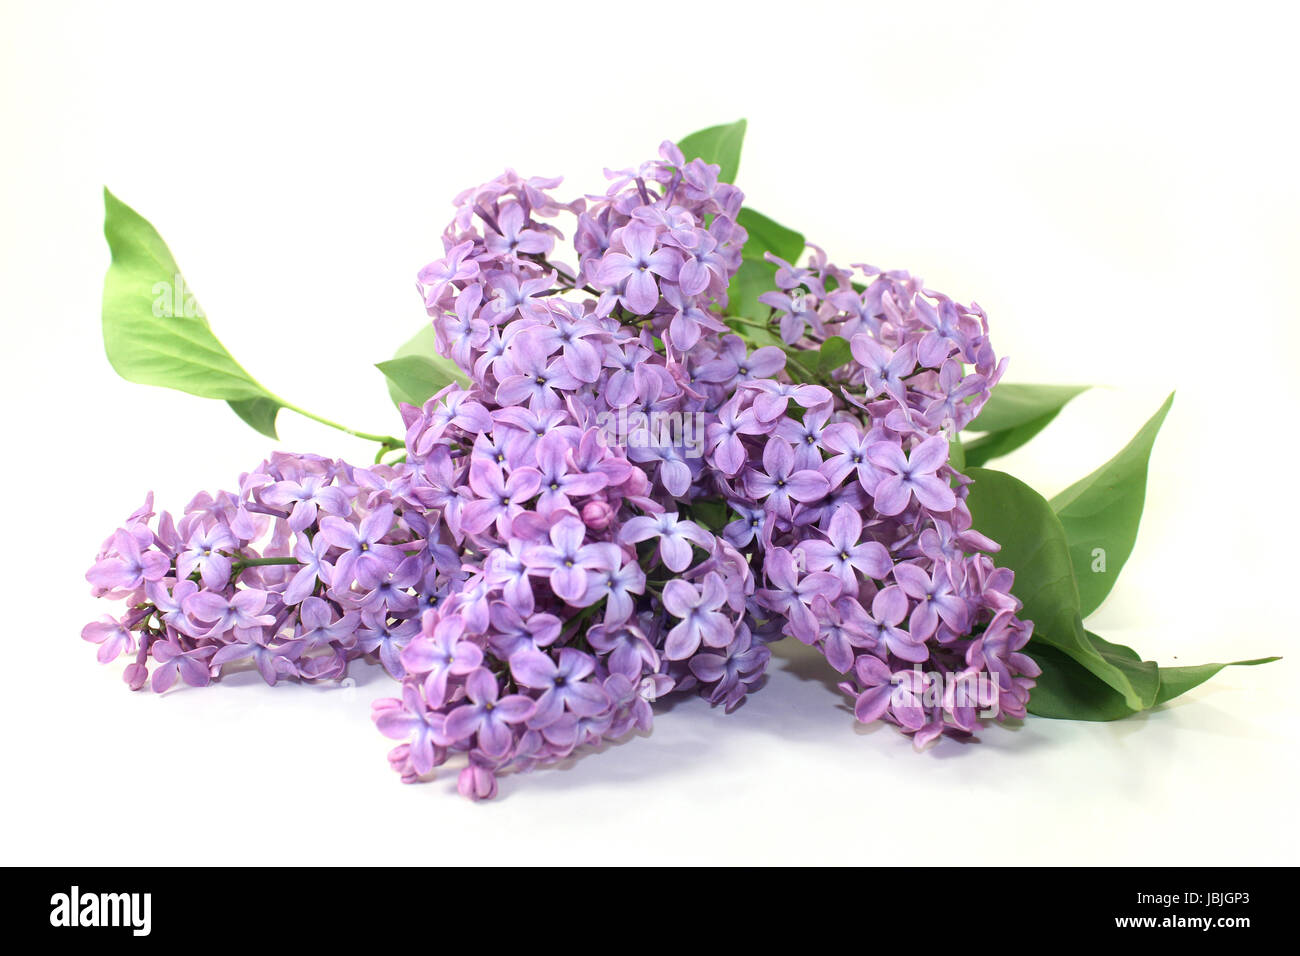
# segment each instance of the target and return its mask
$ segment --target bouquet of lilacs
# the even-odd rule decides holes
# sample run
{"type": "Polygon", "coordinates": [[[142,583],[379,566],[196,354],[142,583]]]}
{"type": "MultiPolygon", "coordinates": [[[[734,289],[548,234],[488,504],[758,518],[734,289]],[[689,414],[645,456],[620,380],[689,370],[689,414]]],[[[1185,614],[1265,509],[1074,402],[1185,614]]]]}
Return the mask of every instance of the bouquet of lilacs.
{"type": "MultiPolygon", "coordinates": [[[[255,667],[267,682],[339,680],[357,657],[375,658],[399,685],[372,707],[377,730],[396,742],[388,761],[408,783],[454,761],[462,795],[492,797],[501,773],[560,761],[579,748],[650,728],[656,699],[693,690],[730,712],[763,684],[773,642],[790,637],[823,654],[858,721],[892,723],[922,748],[942,735],[969,737],[985,722],[1041,715],[1106,720],[1148,708],[1200,683],[1224,665],[1162,668],[1083,629],[1131,550],[1145,489],[1146,458],[1169,403],[1119,455],[1049,503],[1014,478],[979,466],[1029,440],[1080,389],[1005,385],[984,312],[934,291],[909,273],[835,264],[798,234],[749,209],[734,182],[744,122],[664,143],[653,160],[614,172],[603,195],[559,196],[560,180],[506,174],[458,196],[440,256],[417,275],[430,325],[381,368],[399,405],[404,437],[356,433],[380,446],[371,464],[278,452],[238,479],[236,490],[196,496],[178,517],[147,503],[107,539],[87,576],[95,594],[126,605],[84,629],[105,663],[125,655],[129,687],[204,686],[232,667],[255,667]]],[[[104,291],[108,358],[125,378],[226,400],[241,417],[273,438],[280,408],[303,412],[256,383],[216,340],[154,229],[109,194],[106,231],[115,257],[104,291]]]]}

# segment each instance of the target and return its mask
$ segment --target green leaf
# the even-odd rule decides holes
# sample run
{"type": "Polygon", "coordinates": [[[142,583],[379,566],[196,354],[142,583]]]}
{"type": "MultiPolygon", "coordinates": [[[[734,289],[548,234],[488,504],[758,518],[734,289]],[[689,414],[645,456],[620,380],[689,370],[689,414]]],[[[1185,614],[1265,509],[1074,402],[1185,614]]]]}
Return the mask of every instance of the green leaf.
{"type": "Polygon", "coordinates": [[[1147,709],[1155,704],[1159,684],[1159,668],[1155,661],[1144,661],[1136,651],[1129,647],[1108,642],[1091,631],[1085,631],[1086,638],[1099,655],[1111,663],[1126,674],[1136,693],[1142,709],[1147,709]]]}
{"type": "Polygon", "coordinates": [[[1054,648],[1032,644],[1027,650],[1043,670],[1030,696],[1029,710],[1036,715],[1055,718],[1101,721],[1118,719],[1155,705],[1160,681],[1160,670],[1154,661],[1143,661],[1138,653],[1127,646],[1111,643],[1087,630],[1084,637],[1096,652],[1127,675],[1137,694],[1139,706],[1134,708],[1124,696],[1098,678],[1094,673],[1054,648]]]}
{"type": "Polygon", "coordinates": [[[1045,499],[1024,483],[1004,473],[981,468],[968,468],[965,473],[973,480],[967,502],[976,528],[1002,546],[996,557],[997,563],[1014,571],[1013,593],[1025,604],[1021,616],[1034,622],[1034,641],[1050,645],[1070,657],[1122,695],[1126,704],[1133,710],[1142,709],[1149,688],[1133,684],[1133,668],[1115,658],[1113,654],[1103,655],[1086,636],[1079,611],[1080,600],[1064,529],[1045,499]]]}
{"type": "Polygon", "coordinates": [[[970,439],[966,444],[968,462],[975,466],[981,466],[993,459],[1007,454],[1025,444],[1050,423],[1056,416],[1056,411],[1022,425],[1001,431],[993,432],[970,439]]]}
{"type": "MultiPolygon", "coordinates": [[[[1028,710],[1037,716],[1059,719],[1106,721],[1120,719],[1135,713],[1125,702],[1122,696],[1072,659],[1052,647],[1031,642],[1027,652],[1043,670],[1031,692],[1028,710]]],[[[1227,664],[1216,663],[1193,666],[1157,667],[1151,662],[1143,662],[1142,667],[1155,670],[1157,690],[1150,706],[1164,703],[1198,686],[1227,666],[1250,666],[1272,662],[1281,658],[1270,657],[1227,664]]],[[[1107,648],[1117,657],[1137,661],[1140,657],[1132,649],[1107,642],[1088,631],[1088,638],[1097,645],[1107,648]]],[[[1150,675],[1143,677],[1149,683],[1150,675]]]]}
{"type": "Polygon", "coordinates": [[[1273,656],[1264,658],[1224,663],[1209,663],[1200,665],[1160,668],[1160,686],[1155,703],[1164,703],[1200,685],[1227,666],[1252,666],[1274,662],[1282,658],[1273,656]]]}
{"type": "MultiPolygon", "coordinates": [[[[793,263],[802,253],[805,245],[803,236],[752,210],[742,209],[739,220],[751,233],[742,251],[742,261],[728,288],[728,301],[727,314],[762,322],[767,320],[771,312],[770,307],[758,301],[759,295],[777,290],[775,279],[777,267],[763,258],[766,251],[793,263]]],[[[751,348],[781,343],[776,333],[742,326],[736,329],[751,348]]]]}
{"type": "Polygon", "coordinates": [[[390,395],[395,404],[407,403],[421,407],[427,399],[453,381],[465,387],[469,386],[469,379],[452,360],[442,356],[437,352],[436,334],[431,324],[426,324],[396,352],[394,358],[376,365],[387,377],[390,395]]]}
{"type": "Polygon", "coordinates": [[[1062,386],[1002,384],[996,386],[981,413],[968,427],[967,431],[988,433],[966,442],[967,462],[972,465],[980,466],[1025,444],[1049,424],[1069,401],[1089,386],[1062,386]]]}
{"type": "Polygon", "coordinates": [[[105,189],[105,234],[113,257],[103,288],[102,323],[105,348],[109,363],[127,381],[176,389],[202,397],[224,400],[247,422],[268,436],[275,437],[275,414],[283,403],[254,380],[216,338],[161,236],[144,218],[105,189]]]}
{"type": "Polygon", "coordinates": [[[403,402],[420,407],[433,395],[450,383],[451,379],[431,359],[416,355],[409,355],[375,364],[388,380],[391,394],[396,402],[403,402]]]}
{"type": "Polygon", "coordinates": [[[181,390],[200,397],[225,400],[240,418],[266,436],[276,438],[276,417],[282,407],[352,435],[390,447],[400,447],[400,439],[350,429],[292,404],[270,392],[249,375],[217,339],[164,241],[152,225],[105,188],[105,233],[112,259],[103,287],[102,326],[106,354],[112,367],[127,381],[181,390]]]}
{"type": "Polygon", "coordinates": [[[975,420],[968,426],[969,430],[977,432],[989,432],[1002,431],[1022,426],[1050,413],[1056,414],[1074,397],[1086,390],[1090,386],[1066,386],[1001,383],[995,387],[988,401],[975,420]]]}
{"type": "Polygon", "coordinates": [[[1040,667],[1043,672],[1036,678],[1027,707],[1028,711],[1036,716],[1048,718],[1093,721],[1111,721],[1132,715],[1135,711],[1126,705],[1124,697],[1070,657],[1048,645],[1032,641],[1025,651],[1040,667]]]}
{"type": "Polygon", "coordinates": [[[949,441],[949,463],[953,469],[960,473],[964,473],[967,465],[965,447],[960,437],[949,441]]]}
{"type": "MultiPolygon", "coordinates": [[[[777,344],[786,354],[787,358],[785,371],[794,384],[817,383],[819,379],[818,366],[818,351],[803,349],[785,344],[778,339],[777,344]]],[[[802,410],[793,405],[788,411],[790,415],[798,417],[802,415],[802,410]]]]}
{"type": "Polygon", "coordinates": [[[747,124],[746,120],[742,119],[733,123],[710,127],[691,134],[680,140],[678,144],[686,162],[700,157],[707,163],[719,165],[721,169],[718,179],[727,183],[735,183],[747,124]]]}
{"type": "Polygon", "coordinates": [[[1065,530],[1080,595],[1080,611],[1085,617],[1096,609],[1108,595],[1133,550],[1144,505],[1149,457],[1156,437],[1174,399],[1173,393],[1128,444],[1111,460],[1052,499],[1051,504],[1065,530]]]}
{"type": "Polygon", "coordinates": [[[820,349],[818,361],[818,370],[824,375],[828,375],[847,364],[852,359],[850,344],[846,339],[840,336],[831,336],[824,341],[820,349]]]}
{"type": "Polygon", "coordinates": [[[720,534],[723,528],[729,522],[729,510],[724,499],[697,499],[690,504],[690,516],[692,520],[709,530],[720,534]]]}
{"type": "MultiPolygon", "coordinates": [[[[728,300],[727,314],[757,321],[766,320],[770,314],[770,307],[758,301],[759,295],[775,290],[775,266],[769,263],[744,258],[737,272],[732,278],[727,290],[728,300]]],[[[750,332],[741,333],[747,342],[751,341],[750,332]]],[[[774,331],[769,336],[779,342],[774,331]]],[[[762,344],[775,344],[769,340],[762,344]]]]}
{"type": "Polygon", "coordinates": [[[232,400],[227,403],[240,418],[260,433],[272,439],[278,439],[276,420],[281,405],[277,400],[269,398],[256,398],[245,400],[232,400]]]}
{"type": "MultiPolygon", "coordinates": [[[[1037,716],[1086,720],[1114,720],[1174,698],[1210,678],[1227,664],[1162,668],[1152,661],[1144,661],[1134,649],[1107,641],[1083,628],[1079,611],[1080,599],[1064,529],[1048,503],[1022,482],[1000,472],[976,467],[965,472],[973,480],[968,501],[976,528],[1003,546],[995,556],[997,563],[1016,572],[1012,591],[1025,604],[1020,616],[1034,621],[1033,637],[1025,651],[1043,669],[1030,696],[1029,711],[1037,716]]],[[[1239,666],[1269,663],[1278,657],[1236,662],[1239,666]]]]}
{"type": "Polygon", "coordinates": [[[742,257],[765,262],[763,252],[771,252],[778,257],[793,264],[803,255],[806,244],[803,234],[778,223],[766,216],[748,207],[743,207],[737,218],[738,223],[747,230],[749,237],[742,251],[742,257]]]}

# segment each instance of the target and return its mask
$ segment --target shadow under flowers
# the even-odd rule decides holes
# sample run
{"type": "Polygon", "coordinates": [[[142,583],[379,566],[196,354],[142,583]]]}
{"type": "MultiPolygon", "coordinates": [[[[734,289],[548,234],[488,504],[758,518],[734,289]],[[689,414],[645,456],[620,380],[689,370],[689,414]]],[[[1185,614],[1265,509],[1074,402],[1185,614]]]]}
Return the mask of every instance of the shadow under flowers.
{"type": "MultiPolygon", "coordinates": [[[[944,735],[915,754],[910,737],[880,720],[866,725],[855,720],[851,699],[837,688],[844,676],[837,673],[818,650],[789,638],[771,645],[773,656],[763,683],[730,715],[691,692],[672,695],[655,704],[655,725],[650,732],[634,732],[618,740],[580,749],[562,761],[530,771],[527,787],[567,789],[639,781],[649,776],[693,771],[707,761],[723,760],[743,752],[744,744],[727,742],[753,733],[777,739],[763,746],[821,747],[852,754],[853,738],[870,738],[872,751],[883,757],[949,760],[984,751],[1021,754],[1048,742],[1049,736],[1026,731],[1024,721],[1009,719],[1000,723],[985,722],[975,735],[944,735]],[[597,777],[586,776],[587,757],[601,755],[597,777]],[[644,738],[633,747],[626,746],[636,738],[644,738]]],[[[501,775],[500,799],[514,792],[518,771],[501,775]]]]}

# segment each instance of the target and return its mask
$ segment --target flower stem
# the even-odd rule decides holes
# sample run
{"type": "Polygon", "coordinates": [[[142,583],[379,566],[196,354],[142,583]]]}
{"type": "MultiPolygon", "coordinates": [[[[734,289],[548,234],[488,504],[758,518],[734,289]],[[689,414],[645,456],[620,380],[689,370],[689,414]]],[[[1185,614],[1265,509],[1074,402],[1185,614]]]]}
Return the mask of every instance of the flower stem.
{"type": "Polygon", "coordinates": [[[234,565],[232,570],[238,571],[249,567],[287,565],[297,565],[301,563],[296,558],[290,557],[264,557],[262,558],[240,558],[234,565]]]}
{"type": "Polygon", "coordinates": [[[404,440],[391,436],[386,436],[373,434],[352,429],[313,413],[277,397],[275,400],[283,407],[305,417],[332,428],[365,440],[379,443],[388,448],[401,448],[404,444],[404,440]]]}
{"type": "Polygon", "coordinates": [[[733,322],[769,331],[771,331],[771,327],[770,323],[756,321],[737,316],[726,316],[724,321],[729,322],[733,322]]]}

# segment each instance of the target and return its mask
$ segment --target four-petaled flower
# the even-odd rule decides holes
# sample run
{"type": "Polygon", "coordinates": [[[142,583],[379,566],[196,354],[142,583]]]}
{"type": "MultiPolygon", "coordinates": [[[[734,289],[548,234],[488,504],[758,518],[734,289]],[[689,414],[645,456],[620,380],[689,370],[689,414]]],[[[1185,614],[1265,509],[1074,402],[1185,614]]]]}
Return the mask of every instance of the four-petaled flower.
{"type": "Polygon", "coordinates": [[[719,612],[727,598],[725,586],[717,573],[711,572],[705,576],[701,590],[683,579],[672,579],[665,584],[662,599],[665,610],[679,621],[669,633],[664,645],[664,654],[670,660],[681,660],[693,654],[701,644],[711,647],[725,647],[732,639],[734,628],[725,615],[719,612]]]}
{"type": "Polygon", "coordinates": [[[672,281],[677,279],[682,260],[680,252],[667,246],[655,250],[657,233],[653,226],[639,222],[633,222],[616,231],[613,236],[615,246],[621,245],[623,251],[612,251],[605,253],[595,277],[605,287],[623,286],[619,298],[625,308],[637,315],[649,314],[659,300],[659,291],[656,276],[672,281]]]}
{"type": "Polygon", "coordinates": [[[711,547],[712,536],[693,521],[680,519],[676,512],[666,512],[661,514],[636,516],[626,522],[619,534],[619,542],[626,544],[634,544],[653,538],[658,538],[658,555],[670,571],[681,572],[690,565],[692,558],[692,543],[706,550],[711,547]]]}
{"type": "Polygon", "coordinates": [[[857,572],[866,578],[883,580],[893,567],[888,551],[883,545],[875,541],[860,542],[863,528],[861,517],[853,508],[842,505],[836,509],[826,530],[827,540],[808,540],[800,546],[808,569],[812,571],[832,571],[840,577],[846,591],[855,591],[858,585],[857,572]]]}
{"type": "Polygon", "coordinates": [[[587,528],[578,517],[565,516],[549,528],[549,543],[526,546],[522,553],[523,560],[533,574],[546,576],[555,594],[565,601],[579,601],[587,590],[587,570],[599,567],[603,558],[601,550],[593,544],[584,544],[587,528]]]}
{"type": "Polygon", "coordinates": [[[792,510],[792,502],[809,502],[826,495],[830,489],[830,483],[818,469],[796,469],[793,449],[785,439],[773,435],[764,446],[762,471],[752,468],[746,471],[744,477],[745,490],[752,497],[766,500],[780,518],[790,518],[792,510]]]}
{"type": "Polygon", "coordinates": [[[562,717],[566,710],[580,717],[596,715],[606,706],[608,699],[601,685],[587,679],[594,671],[595,663],[591,656],[573,648],[560,648],[557,659],[535,650],[523,650],[511,656],[509,662],[511,673],[519,684],[543,693],[535,700],[533,713],[528,717],[528,726],[533,729],[546,728],[562,717]]]}
{"type": "Polygon", "coordinates": [[[465,691],[469,702],[456,707],[447,714],[444,730],[448,742],[459,742],[476,735],[477,746],[489,757],[499,757],[509,750],[513,736],[512,726],[525,722],[532,714],[536,705],[531,699],[521,694],[512,694],[501,697],[496,677],[486,668],[479,667],[472,671],[466,679],[465,691]]]}
{"type": "Polygon", "coordinates": [[[876,510],[884,516],[898,515],[906,509],[913,496],[922,506],[939,513],[951,511],[956,506],[956,498],[947,480],[936,474],[948,461],[949,448],[947,439],[942,436],[935,436],[927,439],[905,454],[900,446],[892,442],[874,442],[867,449],[868,459],[882,471],[883,476],[872,491],[876,510]]]}
{"type": "Polygon", "coordinates": [[[482,650],[471,641],[463,640],[464,622],[458,616],[439,617],[436,612],[430,611],[423,615],[421,632],[401,652],[401,661],[408,672],[426,675],[423,684],[426,699],[438,707],[446,700],[448,681],[453,677],[467,675],[481,664],[483,657],[482,650]]]}

